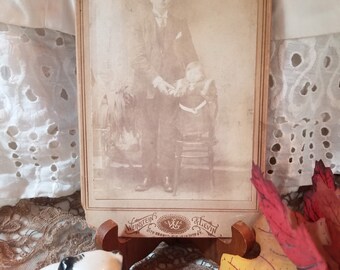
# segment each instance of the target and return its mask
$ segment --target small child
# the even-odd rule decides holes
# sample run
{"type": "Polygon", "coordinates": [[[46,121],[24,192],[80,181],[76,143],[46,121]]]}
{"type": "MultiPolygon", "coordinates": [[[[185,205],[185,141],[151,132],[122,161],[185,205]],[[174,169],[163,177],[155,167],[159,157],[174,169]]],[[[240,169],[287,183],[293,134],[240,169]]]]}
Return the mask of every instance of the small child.
{"type": "Polygon", "coordinates": [[[179,106],[175,122],[178,129],[182,136],[200,136],[212,130],[214,118],[215,120],[216,109],[217,91],[213,80],[205,78],[202,65],[198,62],[192,62],[187,66],[185,78],[178,80],[176,84],[175,96],[179,97],[179,106]]]}

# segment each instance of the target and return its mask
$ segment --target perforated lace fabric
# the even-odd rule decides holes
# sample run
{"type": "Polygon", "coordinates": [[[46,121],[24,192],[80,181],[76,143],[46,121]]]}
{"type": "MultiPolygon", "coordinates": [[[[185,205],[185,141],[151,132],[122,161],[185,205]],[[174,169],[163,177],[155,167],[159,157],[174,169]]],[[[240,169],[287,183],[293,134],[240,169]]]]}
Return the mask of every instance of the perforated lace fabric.
{"type": "Polygon", "coordinates": [[[340,33],[313,37],[296,39],[272,41],[271,45],[269,103],[267,133],[267,174],[279,187],[282,193],[296,190],[298,186],[311,184],[311,177],[313,172],[315,160],[322,159],[326,165],[331,167],[334,173],[340,173],[340,58],[340,33]]]}
{"type": "Polygon", "coordinates": [[[70,196],[51,199],[47,198],[24,199],[19,201],[15,206],[5,206],[0,209],[0,269],[27,270],[37,270],[45,266],[59,261],[66,256],[72,256],[86,251],[95,250],[95,230],[89,227],[85,220],[83,210],[80,204],[80,193],[78,192],[70,196]]]}
{"type": "Polygon", "coordinates": [[[28,198],[44,196],[55,197],[71,194],[80,189],[79,172],[79,162],[77,110],[75,36],[48,29],[34,29],[4,24],[0,24],[0,170],[0,206],[1,199],[16,198],[28,198]]]}

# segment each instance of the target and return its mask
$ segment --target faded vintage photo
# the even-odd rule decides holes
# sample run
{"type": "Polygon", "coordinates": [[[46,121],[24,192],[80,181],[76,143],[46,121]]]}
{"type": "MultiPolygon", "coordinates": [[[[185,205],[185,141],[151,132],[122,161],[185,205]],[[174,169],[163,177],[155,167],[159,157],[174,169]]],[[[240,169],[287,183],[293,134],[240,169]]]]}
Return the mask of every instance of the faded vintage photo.
{"type": "MultiPolygon", "coordinates": [[[[259,124],[262,119],[259,82],[263,75],[258,62],[265,52],[260,51],[264,42],[262,19],[266,1],[231,0],[113,0],[102,2],[86,0],[83,4],[85,17],[84,38],[84,86],[81,92],[83,105],[81,109],[84,129],[84,168],[90,206],[140,210],[142,212],[126,219],[125,224],[131,224],[143,217],[149,217],[157,221],[157,213],[146,209],[166,209],[166,213],[186,211],[247,209],[256,211],[256,196],[249,180],[252,161],[260,159],[263,148],[259,139],[261,131],[259,124]]],[[[190,220],[191,216],[183,215],[190,220]]]]}

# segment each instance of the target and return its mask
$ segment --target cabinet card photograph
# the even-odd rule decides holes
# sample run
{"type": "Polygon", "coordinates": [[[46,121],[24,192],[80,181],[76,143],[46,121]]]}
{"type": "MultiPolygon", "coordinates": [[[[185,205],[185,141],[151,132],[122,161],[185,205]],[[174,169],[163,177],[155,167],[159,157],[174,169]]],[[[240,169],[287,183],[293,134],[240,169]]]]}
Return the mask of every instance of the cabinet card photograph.
{"type": "Polygon", "coordinates": [[[257,201],[256,192],[250,181],[252,161],[260,165],[264,164],[267,94],[270,11],[270,1],[264,0],[109,0],[105,1],[79,0],[77,10],[77,42],[79,97],[79,118],[81,139],[82,201],[88,222],[97,227],[110,218],[119,226],[119,235],[131,237],[227,237],[231,235],[230,226],[238,221],[250,222],[257,216],[257,201]]]}

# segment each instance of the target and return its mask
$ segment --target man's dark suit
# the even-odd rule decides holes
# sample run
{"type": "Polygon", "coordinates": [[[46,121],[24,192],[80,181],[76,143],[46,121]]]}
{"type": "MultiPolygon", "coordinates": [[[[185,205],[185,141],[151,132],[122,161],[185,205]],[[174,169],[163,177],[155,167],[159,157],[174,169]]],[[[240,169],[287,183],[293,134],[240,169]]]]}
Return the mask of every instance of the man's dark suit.
{"type": "Polygon", "coordinates": [[[179,79],[184,77],[187,64],[193,61],[197,61],[197,57],[188,27],[184,21],[174,17],[169,14],[167,20],[166,26],[162,28],[158,26],[154,14],[151,12],[137,19],[133,25],[129,42],[129,58],[131,65],[135,72],[134,76],[135,88],[140,106],[141,114],[142,148],[142,164],[145,175],[143,176],[152,178],[158,162],[165,175],[171,175],[173,170],[174,156],[174,138],[176,130],[173,121],[175,112],[178,105],[178,99],[172,96],[166,95],[161,92],[151,84],[155,78],[159,76],[172,85],[179,79]]]}

